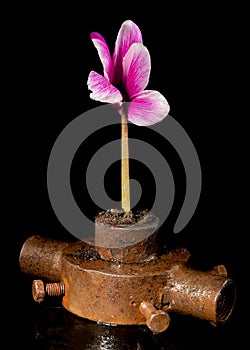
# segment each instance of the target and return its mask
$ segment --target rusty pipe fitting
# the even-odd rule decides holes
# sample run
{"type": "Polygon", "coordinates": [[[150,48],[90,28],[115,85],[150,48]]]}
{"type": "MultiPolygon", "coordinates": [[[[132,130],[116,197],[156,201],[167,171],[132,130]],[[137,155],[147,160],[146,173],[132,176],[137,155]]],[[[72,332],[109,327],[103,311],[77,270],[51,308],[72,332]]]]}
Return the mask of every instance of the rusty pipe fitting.
{"type": "Polygon", "coordinates": [[[58,281],[59,283],[61,276],[61,269],[62,255],[63,251],[70,243],[44,237],[37,235],[33,235],[26,240],[23,245],[19,257],[19,264],[21,271],[27,274],[37,277],[43,278],[54,282],[58,281]]]}
{"type": "Polygon", "coordinates": [[[223,323],[228,319],[232,311],[235,300],[235,287],[234,282],[231,278],[227,278],[225,274],[225,267],[220,266],[218,269],[215,268],[211,271],[206,272],[194,270],[182,264],[179,264],[172,267],[168,274],[166,287],[163,288],[162,298],[163,310],[176,312],[193,316],[202,319],[210,321],[212,324],[223,323]],[[221,269],[224,273],[220,273],[221,269]]]}
{"type": "MultiPolygon", "coordinates": [[[[63,283],[64,289],[64,295],[62,299],[62,305],[70,312],[80,317],[107,324],[128,325],[146,325],[155,333],[163,332],[168,326],[170,312],[177,312],[186,314],[209,321],[213,324],[223,323],[230,317],[235,301],[235,286],[233,280],[226,276],[226,268],[222,265],[214,268],[210,271],[197,271],[190,268],[189,263],[190,254],[184,247],[156,256],[152,260],[146,253],[144,260],[133,259],[132,253],[138,255],[138,249],[126,251],[130,257],[128,263],[116,260],[104,259],[96,247],[87,243],[79,241],[69,243],[52,240],[38,236],[32,236],[24,243],[20,253],[19,264],[22,271],[38,278],[43,278],[50,281],[63,283]]],[[[120,256],[124,259],[124,254],[116,248],[116,258],[120,256]]],[[[152,238],[152,234],[144,240],[152,238]]]]}

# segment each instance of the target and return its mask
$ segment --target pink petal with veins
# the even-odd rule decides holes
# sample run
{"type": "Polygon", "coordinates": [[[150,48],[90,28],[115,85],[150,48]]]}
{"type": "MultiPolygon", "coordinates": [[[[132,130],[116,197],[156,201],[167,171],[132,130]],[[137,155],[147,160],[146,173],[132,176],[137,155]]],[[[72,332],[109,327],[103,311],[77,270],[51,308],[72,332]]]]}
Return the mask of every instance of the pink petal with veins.
{"type": "Polygon", "coordinates": [[[130,103],[128,103],[128,120],[133,123],[139,126],[147,126],[152,125],[159,122],[165,118],[169,112],[170,108],[168,103],[164,96],[157,91],[153,90],[146,90],[136,95],[130,103]]]}
{"type": "Polygon", "coordinates": [[[119,90],[112,85],[106,78],[99,74],[93,71],[91,71],[89,75],[87,83],[88,87],[92,92],[89,97],[94,100],[106,103],[112,103],[110,104],[118,103],[122,101],[122,96],[119,90]]]}
{"type": "Polygon", "coordinates": [[[131,45],[134,43],[142,43],[142,36],[141,32],[139,28],[135,23],[130,20],[124,21],[118,33],[116,41],[115,46],[113,57],[114,71],[114,83],[118,85],[121,83],[122,79],[122,63],[123,59],[131,45]]]}
{"type": "Polygon", "coordinates": [[[113,64],[108,46],[103,36],[98,33],[94,32],[90,33],[90,37],[92,41],[98,52],[98,54],[102,63],[104,71],[104,76],[110,81],[112,81],[113,75],[113,64]]]}
{"type": "Polygon", "coordinates": [[[123,60],[123,82],[126,91],[129,97],[130,98],[137,94],[145,89],[148,84],[150,75],[151,67],[151,63],[149,51],[147,49],[143,44],[138,43],[134,43],[129,49],[126,54],[123,60]]]}

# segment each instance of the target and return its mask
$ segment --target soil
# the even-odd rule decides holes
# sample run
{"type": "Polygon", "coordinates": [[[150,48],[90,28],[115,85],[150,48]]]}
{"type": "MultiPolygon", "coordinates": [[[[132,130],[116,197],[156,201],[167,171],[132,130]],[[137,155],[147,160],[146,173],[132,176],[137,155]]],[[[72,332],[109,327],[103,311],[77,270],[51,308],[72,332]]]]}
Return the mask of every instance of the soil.
{"type": "Polygon", "coordinates": [[[98,214],[95,218],[96,223],[102,223],[114,226],[135,224],[142,220],[149,214],[149,210],[146,209],[142,210],[133,211],[125,212],[123,210],[113,209],[108,209],[107,211],[103,211],[98,214]]]}
{"type": "Polygon", "coordinates": [[[102,259],[101,258],[99,254],[95,249],[93,246],[85,246],[77,248],[74,254],[70,253],[66,255],[74,259],[82,261],[90,261],[102,259]]]}

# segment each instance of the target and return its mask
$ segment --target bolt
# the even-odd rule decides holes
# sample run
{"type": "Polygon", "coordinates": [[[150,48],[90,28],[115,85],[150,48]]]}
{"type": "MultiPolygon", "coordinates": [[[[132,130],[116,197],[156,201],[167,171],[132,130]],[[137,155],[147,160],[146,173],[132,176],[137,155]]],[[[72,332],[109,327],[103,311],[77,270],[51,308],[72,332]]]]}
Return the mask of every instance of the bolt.
{"type": "Polygon", "coordinates": [[[44,301],[46,295],[51,296],[61,296],[65,294],[65,286],[63,282],[49,283],[45,283],[41,280],[34,280],[32,284],[32,295],[34,300],[39,303],[43,301],[44,301]]]}
{"type": "Polygon", "coordinates": [[[150,330],[154,333],[160,333],[166,330],[168,327],[170,323],[170,319],[169,314],[162,310],[157,310],[154,306],[154,305],[148,302],[142,302],[139,307],[140,312],[145,316],[146,320],[146,324],[150,330]]]}

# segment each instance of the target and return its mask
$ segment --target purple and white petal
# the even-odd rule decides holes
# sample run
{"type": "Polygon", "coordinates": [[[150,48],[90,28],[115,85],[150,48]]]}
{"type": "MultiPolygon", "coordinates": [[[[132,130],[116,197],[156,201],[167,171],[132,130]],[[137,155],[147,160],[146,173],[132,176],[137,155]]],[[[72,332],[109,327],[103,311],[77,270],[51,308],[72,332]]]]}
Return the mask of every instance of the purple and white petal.
{"type": "Polygon", "coordinates": [[[168,115],[170,108],[168,103],[164,96],[157,91],[153,90],[145,90],[134,97],[132,101],[128,103],[127,107],[128,109],[128,120],[134,124],[141,126],[147,126],[155,124],[161,121],[168,115]]]}
{"type": "Polygon", "coordinates": [[[128,20],[124,22],[123,23],[119,31],[117,37],[115,45],[113,57],[114,71],[114,79],[113,83],[118,84],[118,85],[121,83],[122,79],[122,63],[123,59],[131,45],[134,43],[142,43],[142,36],[141,32],[139,28],[133,21],[129,20],[128,20]]]}
{"type": "Polygon", "coordinates": [[[103,36],[96,32],[91,32],[90,37],[92,41],[98,52],[98,54],[102,63],[104,71],[104,76],[111,82],[112,82],[113,74],[113,64],[108,46],[103,36]]]}
{"type": "Polygon", "coordinates": [[[148,84],[150,75],[151,68],[151,64],[150,55],[148,50],[143,44],[137,43],[133,43],[127,52],[123,60],[123,84],[128,95],[130,99],[135,95],[141,92],[145,89],[148,84]]]}
{"type": "Polygon", "coordinates": [[[89,89],[89,90],[93,92],[90,94],[90,98],[94,100],[106,103],[112,103],[110,104],[120,103],[122,100],[122,96],[119,90],[112,85],[106,78],[99,74],[93,71],[91,71],[88,78],[87,84],[89,89]]]}

